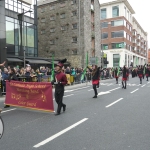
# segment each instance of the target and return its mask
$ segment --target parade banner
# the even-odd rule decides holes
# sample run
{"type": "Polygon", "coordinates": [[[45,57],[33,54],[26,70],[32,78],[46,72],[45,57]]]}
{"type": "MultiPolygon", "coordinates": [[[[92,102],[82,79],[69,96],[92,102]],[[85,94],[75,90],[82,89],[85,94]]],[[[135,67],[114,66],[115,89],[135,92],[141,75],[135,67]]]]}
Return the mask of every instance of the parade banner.
{"type": "Polygon", "coordinates": [[[54,112],[53,98],[52,93],[52,86],[50,83],[36,82],[28,82],[10,81],[6,81],[6,96],[5,103],[6,105],[22,107],[27,108],[38,110],[54,112]]]}

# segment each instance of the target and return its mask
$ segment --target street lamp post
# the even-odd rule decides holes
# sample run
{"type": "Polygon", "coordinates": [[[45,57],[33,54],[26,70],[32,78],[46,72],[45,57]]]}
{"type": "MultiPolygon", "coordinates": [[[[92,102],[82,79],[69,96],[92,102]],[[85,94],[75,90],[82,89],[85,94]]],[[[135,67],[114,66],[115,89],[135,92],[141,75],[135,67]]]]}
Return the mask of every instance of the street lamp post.
{"type": "MultiPolygon", "coordinates": [[[[25,12],[24,13],[24,8],[23,11],[20,15],[19,13],[18,16],[19,21],[23,22],[23,36],[22,37],[22,33],[22,29],[21,32],[20,36],[21,34],[21,48],[23,52],[23,57],[24,67],[25,69],[25,27],[24,14],[29,13],[27,12],[31,12],[33,11],[29,10],[25,12]],[[22,43],[22,38],[23,37],[23,44],[22,43]],[[20,18],[19,20],[19,16],[21,16],[20,18]]],[[[22,28],[22,24],[21,22],[20,28],[22,28]]]]}

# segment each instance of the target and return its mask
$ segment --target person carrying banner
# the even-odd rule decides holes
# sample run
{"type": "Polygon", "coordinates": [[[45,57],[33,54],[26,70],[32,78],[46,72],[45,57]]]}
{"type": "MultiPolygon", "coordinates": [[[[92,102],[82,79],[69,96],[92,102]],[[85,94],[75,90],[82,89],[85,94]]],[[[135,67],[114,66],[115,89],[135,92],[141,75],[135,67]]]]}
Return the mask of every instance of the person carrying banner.
{"type": "Polygon", "coordinates": [[[64,63],[68,60],[64,59],[62,60],[57,64],[56,69],[56,74],[53,76],[55,76],[53,81],[50,82],[54,85],[55,85],[55,100],[58,106],[57,107],[57,113],[54,115],[57,115],[55,116],[60,115],[62,106],[63,108],[64,113],[66,109],[66,105],[64,104],[63,103],[64,90],[64,86],[67,84],[67,80],[66,76],[62,71],[63,63],[64,63]]]}
{"type": "MultiPolygon", "coordinates": [[[[16,81],[18,81],[18,79],[16,75],[15,70],[16,69],[12,68],[10,69],[10,73],[8,77],[8,81],[10,82],[11,80],[16,81]]],[[[11,107],[9,105],[5,105],[4,108],[11,107]]],[[[7,90],[6,92],[8,92],[7,90]]]]}
{"type": "MultiPolygon", "coordinates": [[[[1,65],[0,63],[0,67],[3,67],[5,64],[5,60],[1,65]]],[[[0,109],[0,113],[2,111],[1,107],[0,109]]]]}

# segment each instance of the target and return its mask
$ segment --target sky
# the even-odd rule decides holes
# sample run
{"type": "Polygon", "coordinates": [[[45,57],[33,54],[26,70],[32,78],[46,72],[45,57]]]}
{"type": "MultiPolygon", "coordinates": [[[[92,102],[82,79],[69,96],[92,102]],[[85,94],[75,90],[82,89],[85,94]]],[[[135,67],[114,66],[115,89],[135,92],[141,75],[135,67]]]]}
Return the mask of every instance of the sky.
{"type": "MultiPolygon", "coordinates": [[[[135,12],[135,14],[133,15],[136,19],[143,29],[144,31],[148,33],[148,47],[150,47],[150,38],[149,40],[150,34],[150,22],[149,18],[150,12],[149,2],[150,4],[149,0],[128,0],[128,1],[132,7],[135,12]]],[[[113,0],[99,0],[101,5],[101,3],[106,3],[112,1],[115,1],[113,0]]]]}

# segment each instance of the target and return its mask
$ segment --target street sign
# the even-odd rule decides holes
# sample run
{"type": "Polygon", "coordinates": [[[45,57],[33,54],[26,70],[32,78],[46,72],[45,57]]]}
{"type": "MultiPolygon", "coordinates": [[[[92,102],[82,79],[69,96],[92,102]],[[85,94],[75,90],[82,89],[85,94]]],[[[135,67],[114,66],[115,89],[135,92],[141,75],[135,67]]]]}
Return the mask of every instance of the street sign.
{"type": "Polygon", "coordinates": [[[96,57],[91,57],[90,60],[90,64],[92,65],[96,65],[98,62],[98,58],[96,57]]]}

